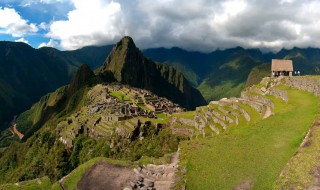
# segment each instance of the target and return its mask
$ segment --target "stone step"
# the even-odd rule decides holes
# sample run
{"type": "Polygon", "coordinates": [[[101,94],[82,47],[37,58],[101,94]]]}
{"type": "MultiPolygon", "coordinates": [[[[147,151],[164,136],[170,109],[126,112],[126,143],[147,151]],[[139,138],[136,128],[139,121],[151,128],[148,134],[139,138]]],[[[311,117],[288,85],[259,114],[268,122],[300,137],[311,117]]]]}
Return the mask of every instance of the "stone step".
{"type": "Polygon", "coordinates": [[[209,107],[209,112],[210,112],[215,116],[220,119],[230,124],[234,122],[230,117],[226,116],[227,115],[222,113],[222,112],[220,113],[214,109],[210,109],[209,107]]]}
{"type": "Polygon", "coordinates": [[[265,108],[264,105],[259,102],[257,102],[249,100],[243,99],[239,99],[240,102],[244,104],[248,105],[258,112],[260,114],[262,114],[265,108]]]}
{"type": "Polygon", "coordinates": [[[209,125],[209,128],[214,132],[219,135],[220,133],[219,129],[216,128],[215,125],[209,125]]]}
{"type": "Polygon", "coordinates": [[[173,128],[172,129],[172,133],[177,135],[186,136],[191,138],[192,136],[197,134],[198,133],[193,130],[189,128],[183,128],[175,127],[173,128]]]}
{"type": "Polygon", "coordinates": [[[262,103],[262,104],[270,106],[272,108],[274,108],[274,104],[271,100],[267,98],[262,96],[263,95],[249,93],[247,92],[242,92],[241,94],[241,98],[244,99],[256,102],[262,103]]]}
{"type": "Polygon", "coordinates": [[[243,115],[245,119],[249,122],[250,122],[251,118],[250,116],[246,110],[242,108],[238,105],[235,103],[233,103],[232,106],[235,110],[238,110],[241,114],[242,115],[243,115]]]}
{"type": "Polygon", "coordinates": [[[287,91],[274,88],[270,88],[268,94],[279,98],[286,102],[287,104],[289,100],[287,91]]]}
{"type": "Polygon", "coordinates": [[[266,105],[266,110],[264,115],[262,119],[265,119],[271,116],[272,112],[272,111],[271,107],[267,106],[266,105]]]}

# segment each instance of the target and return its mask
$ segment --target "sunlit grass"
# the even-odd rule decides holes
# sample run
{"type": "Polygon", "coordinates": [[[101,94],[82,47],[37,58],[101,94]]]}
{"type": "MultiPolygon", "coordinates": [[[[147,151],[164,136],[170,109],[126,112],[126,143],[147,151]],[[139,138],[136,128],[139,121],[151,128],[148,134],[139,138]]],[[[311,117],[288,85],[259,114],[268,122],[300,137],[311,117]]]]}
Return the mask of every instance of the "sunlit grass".
{"type": "Polygon", "coordinates": [[[309,93],[296,90],[288,90],[290,102],[287,104],[283,101],[277,98],[272,98],[275,103],[274,115],[266,119],[251,123],[241,122],[239,126],[230,129],[216,137],[189,141],[181,143],[181,158],[182,165],[186,166],[187,172],[187,189],[232,189],[243,182],[247,182],[253,186],[253,189],[272,189],[281,171],[297,149],[306,133],[310,127],[318,111],[318,99],[313,95],[309,93]]]}

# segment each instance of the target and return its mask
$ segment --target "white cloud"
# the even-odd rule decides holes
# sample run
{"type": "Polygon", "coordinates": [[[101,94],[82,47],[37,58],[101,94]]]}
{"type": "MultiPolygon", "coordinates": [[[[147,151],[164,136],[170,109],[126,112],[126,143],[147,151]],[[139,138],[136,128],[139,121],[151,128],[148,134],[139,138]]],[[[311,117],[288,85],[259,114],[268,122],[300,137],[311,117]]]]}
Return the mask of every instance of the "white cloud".
{"type": "Polygon", "coordinates": [[[15,42],[22,42],[30,45],[28,41],[27,40],[23,38],[18,38],[20,39],[15,40],[15,42]]]}
{"type": "Polygon", "coordinates": [[[38,31],[38,29],[36,25],[32,23],[28,25],[28,21],[22,18],[21,17],[13,8],[4,8],[0,7],[0,33],[10,34],[14,37],[21,37],[29,33],[34,33],[38,31]]]}
{"type": "Polygon", "coordinates": [[[45,47],[54,47],[55,48],[59,46],[59,43],[56,41],[52,39],[50,39],[48,43],[44,43],[44,42],[39,45],[38,48],[45,47]]]}
{"type": "Polygon", "coordinates": [[[47,23],[43,22],[41,22],[38,27],[43,30],[47,30],[49,26],[48,25],[47,23]]]}
{"type": "MultiPolygon", "coordinates": [[[[143,48],[158,47],[168,47],[177,46],[191,50],[211,51],[218,48],[222,49],[236,46],[278,49],[283,48],[292,48],[293,46],[304,47],[310,46],[315,47],[320,47],[320,11],[316,8],[320,7],[320,0],[314,0],[303,1],[291,0],[196,0],[192,1],[170,0],[99,0],[69,0],[74,4],[74,9],[68,13],[68,19],[51,22],[47,36],[53,39],[61,41],[61,47],[65,49],[73,49],[89,45],[101,45],[114,43],[124,35],[129,35],[133,37],[139,47],[143,48]]],[[[54,0],[45,0],[49,2],[54,0]]]]}
{"type": "Polygon", "coordinates": [[[71,0],[24,0],[20,2],[20,5],[25,7],[28,6],[35,5],[40,3],[41,4],[50,4],[61,3],[68,2],[71,0]]]}
{"type": "Polygon", "coordinates": [[[122,26],[121,9],[121,5],[118,3],[113,1],[109,2],[98,0],[84,1],[86,0],[73,0],[75,10],[68,12],[68,20],[54,21],[50,26],[50,31],[47,36],[61,41],[61,46],[66,49],[73,49],[89,45],[106,44],[114,41],[114,39],[118,39],[120,36],[124,35],[124,27],[122,26]]]}

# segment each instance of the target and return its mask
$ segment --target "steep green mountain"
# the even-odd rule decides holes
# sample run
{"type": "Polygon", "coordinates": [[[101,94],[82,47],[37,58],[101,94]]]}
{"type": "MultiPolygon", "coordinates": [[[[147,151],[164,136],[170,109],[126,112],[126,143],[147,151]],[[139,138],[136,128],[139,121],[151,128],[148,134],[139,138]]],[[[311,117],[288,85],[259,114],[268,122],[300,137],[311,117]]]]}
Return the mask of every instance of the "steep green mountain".
{"type": "Polygon", "coordinates": [[[48,93],[69,82],[71,77],[79,66],[83,64],[87,64],[94,69],[98,67],[104,60],[111,50],[112,46],[94,47],[88,47],[72,51],[60,51],[56,49],[46,47],[38,49],[35,49],[24,43],[10,42],[1,41],[0,44],[0,122],[0,131],[7,126],[2,123],[5,122],[10,122],[14,115],[18,114],[25,110],[40,99],[40,97],[48,93]]]}
{"type": "Polygon", "coordinates": [[[205,104],[205,101],[200,93],[192,87],[182,73],[170,66],[162,64],[158,64],[149,59],[145,58],[140,50],[135,45],[131,37],[124,37],[121,41],[117,43],[108,57],[103,64],[97,71],[100,76],[106,72],[113,73],[115,80],[119,82],[135,87],[149,90],[160,96],[164,96],[173,101],[180,104],[185,107],[193,109],[197,106],[205,104]]]}
{"type": "Polygon", "coordinates": [[[7,121],[12,118],[14,114],[17,114],[23,111],[39,99],[43,95],[65,84],[70,80],[70,73],[74,73],[75,67],[56,60],[57,59],[52,59],[40,50],[34,49],[28,45],[23,43],[1,42],[0,45],[0,88],[0,100],[1,104],[0,113],[0,122],[7,121]]]}

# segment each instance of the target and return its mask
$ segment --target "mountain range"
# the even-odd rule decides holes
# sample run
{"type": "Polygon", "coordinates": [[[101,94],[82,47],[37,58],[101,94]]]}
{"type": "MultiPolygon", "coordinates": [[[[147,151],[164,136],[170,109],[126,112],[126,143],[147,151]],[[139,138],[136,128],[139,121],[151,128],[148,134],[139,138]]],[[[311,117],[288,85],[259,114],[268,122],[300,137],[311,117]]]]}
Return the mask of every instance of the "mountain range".
{"type": "MultiPolygon", "coordinates": [[[[317,120],[311,130],[312,135],[305,135],[318,114],[318,97],[320,93],[319,76],[265,78],[260,82],[261,78],[270,74],[270,58],[289,58],[294,60],[296,69],[304,73],[313,74],[319,72],[317,58],[317,50],[308,55],[311,50],[295,49],[285,52],[263,54],[259,51],[236,48],[209,53],[189,52],[176,48],[170,49],[152,49],[141,51],[137,48],[132,38],[126,36],[113,46],[105,57],[98,53],[94,54],[96,48],[106,52],[106,47],[93,47],[67,52],[59,51],[52,48],[43,48],[36,50],[23,44],[7,44],[5,56],[10,58],[4,65],[9,67],[12,62],[16,69],[10,72],[9,84],[19,89],[23,87],[27,90],[29,84],[32,91],[26,97],[44,93],[42,88],[47,91],[57,86],[53,91],[42,96],[31,108],[15,117],[10,128],[3,131],[0,137],[0,189],[90,189],[95,188],[104,189],[108,185],[114,189],[168,189],[172,188],[211,189],[216,186],[222,189],[249,189],[254,186],[260,189],[268,189],[276,183],[283,187],[282,182],[275,181],[283,171],[285,176],[280,175],[281,180],[286,180],[292,172],[286,171],[286,167],[301,170],[301,168],[287,163],[304,161],[304,165],[314,158],[302,150],[311,149],[313,154],[319,150],[314,149],[318,144],[317,120]],[[241,92],[241,98],[226,98],[206,103],[204,95],[208,95],[207,100],[221,96],[235,96],[241,92]],[[25,72],[20,71],[24,56],[31,59],[25,63],[34,64],[35,68],[26,68],[25,72]],[[157,51],[168,53],[158,53],[160,58],[157,63],[151,58],[157,51]],[[28,72],[36,72],[32,79],[28,79],[28,72]],[[191,63],[201,65],[196,60],[203,60],[203,67],[196,66],[191,63]],[[12,48],[11,45],[21,45],[26,48],[12,48]],[[29,80],[38,80],[35,87],[29,80]],[[177,64],[180,60],[185,60],[184,64],[177,64]],[[27,54],[19,53],[21,49],[27,54]],[[88,64],[80,64],[85,60],[88,64]],[[18,81],[20,75],[25,76],[18,81]]],[[[302,175],[313,176],[313,168],[317,165],[307,166],[302,175]]],[[[25,95],[24,91],[14,91],[25,95]]],[[[291,181],[289,185],[297,185],[291,181]]]]}
{"type": "MultiPolygon", "coordinates": [[[[131,55],[143,62],[150,62],[149,59],[162,64],[153,64],[152,68],[145,68],[141,67],[140,69],[153,69],[157,68],[161,70],[161,76],[169,80],[169,84],[173,84],[173,78],[176,77],[174,86],[180,86],[180,91],[184,91],[182,86],[185,82],[181,74],[191,83],[193,87],[197,88],[205,99],[209,101],[226,97],[238,96],[245,87],[256,83],[260,81],[262,77],[269,75],[270,63],[272,58],[283,59],[292,59],[294,64],[294,69],[301,71],[301,74],[318,74],[320,71],[320,49],[314,48],[295,48],[288,50],[284,49],[276,53],[263,53],[257,49],[245,49],[240,47],[223,50],[217,50],[210,53],[192,52],[175,47],[170,49],[162,48],[155,48],[134,52],[131,55]],[[171,68],[164,65],[172,66],[176,69],[177,73],[173,73],[171,68]],[[142,54],[148,59],[140,59],[142,54]]],[[[97,69],[105,60],[112,50],[113,45],[109,45],[100,47],[86,47],[72,51],[60,51],[56,49],[47,47],[38,49],[35,49],[26,44],[18,42],[8,42],[2,41],[0,46],[0,122],[3,128],[8,126],[8,122],[16,115],[25,110],[38,100],[42,96],[69,82],[72,76],[80,65],[85,64],[89,65],[92,70],[97,69]]],[[[141,83],[143,87],[155,90],[161,94],[163,89],[153,88],[154,84],[148,84],[148,78],[140,78],[136,81],[132,81],[128,78],[123,79],[137,87],[141,83]]],[[[120,79],[118,74],[116,74],[116,80],[120,79]]],[[[159,80],[149,82],[155,83],[159,80]]],[[[195,105],[189,105],[191,108],[195,105]]]]}

